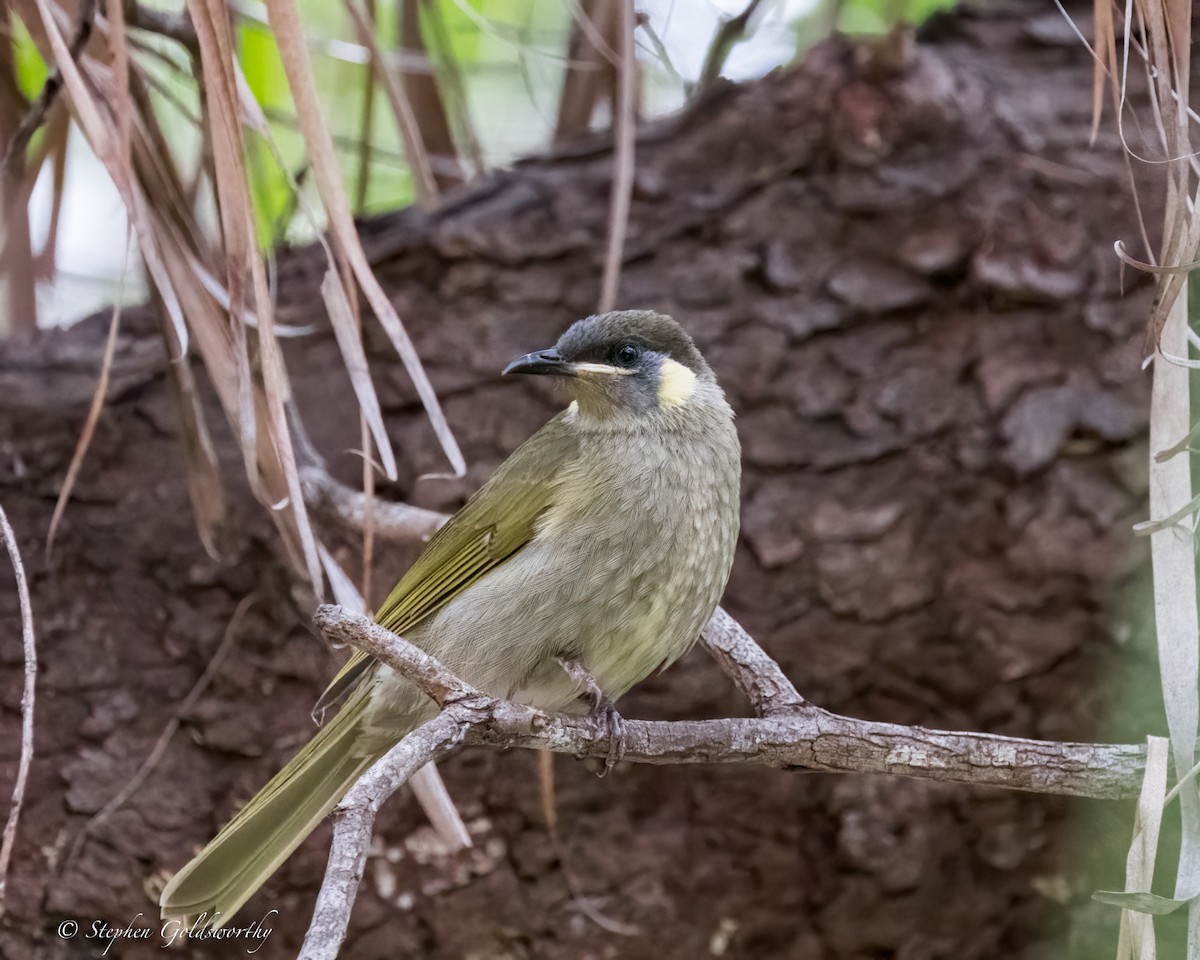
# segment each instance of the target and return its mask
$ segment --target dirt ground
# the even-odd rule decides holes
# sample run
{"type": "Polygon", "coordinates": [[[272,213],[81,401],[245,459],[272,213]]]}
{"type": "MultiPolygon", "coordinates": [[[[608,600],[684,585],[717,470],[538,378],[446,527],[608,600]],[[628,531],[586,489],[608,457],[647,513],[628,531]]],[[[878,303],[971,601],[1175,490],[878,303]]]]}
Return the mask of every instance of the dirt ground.
{"type": "MultiPolygon", "coordinates": [[[[796,69],[712,94],[700,108],[642,133],[621,304],[669,311],[692,330],[737,408],[745,455],[744,530],[726,604],[815,703],[840,712],[887,721],[1058,739],[1141,739],[1160,719],[1136,714],[1116,678],[1153,666],[1152,645],[1115,598],[1135,595],[1141,561],[1127,530],[1144,512],[1148,376],[1139,370],[1151,286],[1117,266],[1114,239],[1138,249],[1126,170],[1111,123],[1090,147],[1091,61],[1054,9],[1029,1],[931,20],[911,54],[832,41],[796,69]]],[[[1121,882],[1129,808],[913,781],[725,767],[623,767],[603,782],[566,757],[556,762],[565,865],[547,839],[532,753],[475,751],[448,761],[442,769],[478,840],[471,853],[441,857],[415,804],[403,795],[387,806],[343,955],[349,958],[787,958],[797,960],[1096,956],[1115,949],[1115,916],[1088,895],[1121,882]],[[566,890],[564,865],[594,908],[640,932],[622,936],[593,924],[566,890]],[[1115,836],[1113,848],[1071,842],[1072,826],[1115,836]]],[[[337,664],[308,627],[311,599],[293,581],[269,524],[249,496],[228,430],[210,405],[232,516],[221,563],[206,557],[192,526],[177,423],[154,317],[139,310],[126,315],[107,409],[50,564],[41,543],[93,386],[107,318],[0,349],[0,492],[30,568],[40,643],[37,750],[0,936],[6,958],[99,956],[102,941],[58,936],[61,921],[153,924],[157,889],[308,736],[310,706],[337,664]],[[71,853],[81,827],[129,780],[212,657],[240,600],[255,596],[228,656],[139,791],[71,853]]],[[[612,154],[601,141],[522,165],[430,215],[407,212],[363,224],[368,250],[417,343],[471,466],[463,482],[415,479],[444,467],[411,387],[380,336],[370,337],[382,400],[406,475],[387,495],[451,509],[560,403],[544,385],[501,382],[497,373],[511,356],[545,346],[597,301],[612,154]]],[[[323,330],[288,346],[293,381],[309,433],[338,475],[355,480],[358,421],[333,339],[323,330]]],[[[324,825],[243,910],[249,920],[277,910],[258,958],[292,957],[307,925],[329,838],[324,825]]],[[[626,716],[669,718],[743,715],[746,705],[699,650],[622,701],[626,716]]],[[[21,679],[16,597],[6,568],[0,578],[0,784],[10,784],[16,767],[21,679]]],[[[310,322],[322,264],[311,249],[280,261],[283,319],[310,322]]],[[[159,957],[161,943],[124,940],[108,956],[159,957]]],[[[242,946],[191,943],[173,956],[235,956],[242,946]]],[[[379,590],[408,562],[396,549],[380,557],[379,590]]],[[[350,541],[339,556],[358,569],[350,541]]]]}

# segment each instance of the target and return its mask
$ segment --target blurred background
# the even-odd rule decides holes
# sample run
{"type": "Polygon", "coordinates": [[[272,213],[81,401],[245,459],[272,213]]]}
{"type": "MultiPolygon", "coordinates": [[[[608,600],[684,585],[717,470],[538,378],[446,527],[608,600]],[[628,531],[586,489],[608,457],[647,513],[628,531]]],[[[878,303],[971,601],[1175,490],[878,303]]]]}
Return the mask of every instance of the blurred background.
{"type": "MultiPolygon", "coordinates": [[[[369,5],[389,68],[411,78],[437,72],[457,158],[444,158],[470,178],[546,148],[554,140],[559,101],[570,60],[569,43],[581,0],[414,0],[369,5]],[[406,15],[417,24],[406,33],[400,28],[406,15]]],[[[28,235],[38,264],[34,277],[0,278],[0,283],[35,282],[38,325],[66,325],[114,302],[120,291],[127,224],[124,206],[106,171],[74,126],[31,176],[28,235]]],[[[370,49],[357,40],[353,21],[340,4],[303,0],[298,5],[312,53],[323,106],[358,214],[379,213],[408,206],[414,199],[413,181],[387,93],[370,78],[370,49]]],[[[252,187],[263,244],[310,242],[324,225],[324,212],[306,173],[305,150],[287,81],[262,3],[239,0],[229,6],[247,85],[264,110],[279,157],[258,143],[251,157],[252,187]],[[293,180],[301,185],[301,201],[292,190],[293,180]]],[[[730,80],[749,80],[792,61],[836,27],[855,33],[883,33],[899,22],[918,22],[954,0],[767,0],[758,4],[717,72],[730,80]]],[[[639,110],[647,121],[679,110],[697,85],[718,28],[746,10],[745,0],[650,0],[639,4],[636,54],[640,73],[639,110]]],[[[140,31],[132,50],[147,78],[154,111],[183,177],[195,179],[202,157],[199,95],[187,48],[165,36],[140,31]]],[[[13,73],[22,95],[35,100],[49,72],[21,19],[11,18],[13,73]]],[[[136,249],[124,279],[124,300],[138,303],[148,292],[136,249]]],[[[211,185],[201,180],[194,188],[196,215],[213,224],[211,185]]],[[[152,0],[139,7],[180,17],[180,6],[152,0]]],[[[608,106],[601,102],[590,122],[600,129],[609,123],[608,106]]],[[[38,156],[45,133],[38,132],[31,152],[38,156]]],[[[11,318],[0,313],[0,336],[11,318]]]]}

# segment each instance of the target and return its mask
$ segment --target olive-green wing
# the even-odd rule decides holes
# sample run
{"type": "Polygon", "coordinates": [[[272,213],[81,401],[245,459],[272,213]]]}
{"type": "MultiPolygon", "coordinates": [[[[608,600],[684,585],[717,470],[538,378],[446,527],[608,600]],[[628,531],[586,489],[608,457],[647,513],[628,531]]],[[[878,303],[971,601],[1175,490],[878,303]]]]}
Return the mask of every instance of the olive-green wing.
{"type": "MultiPolygon", "coordinates": [[[[452,518],[434,536],[376,613],[375,621],[395,633],[403,634],[522,548],[535,534],[538,519],[552,506],[560,470],[578,455],[578,440],[563,411],[516,450],[452,518]]],[[[366,655],[357,652],[346,664],[319,699],[314,711],[315,716],[345,697],[372,663],[366,655]]]]}

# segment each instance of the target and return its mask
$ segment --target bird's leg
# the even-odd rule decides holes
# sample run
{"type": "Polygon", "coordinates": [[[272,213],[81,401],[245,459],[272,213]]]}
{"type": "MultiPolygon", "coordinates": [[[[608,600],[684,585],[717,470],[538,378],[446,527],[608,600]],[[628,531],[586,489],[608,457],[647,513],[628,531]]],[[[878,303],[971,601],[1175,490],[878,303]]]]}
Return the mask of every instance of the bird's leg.
{"type": "Polygon", "coordinates": [[[602,718],[609,740],[609,748],[604,767],[599,776],[604,777],[620,760],[624,755],[626,744],[625,722],[611,701],[603,692],[591,672],[579,662],[557,657],[559,663],[574,683],[581,697],[589,700],[591,705],[590,714],[593,718],[602,718]]]}

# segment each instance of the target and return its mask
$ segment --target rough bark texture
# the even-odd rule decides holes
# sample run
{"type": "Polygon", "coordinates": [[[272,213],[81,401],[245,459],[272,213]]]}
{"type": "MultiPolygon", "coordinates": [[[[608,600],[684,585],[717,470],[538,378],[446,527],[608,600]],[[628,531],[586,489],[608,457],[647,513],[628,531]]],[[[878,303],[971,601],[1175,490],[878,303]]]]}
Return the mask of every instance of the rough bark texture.
{"type": "MultiPolygon", "coordinates": [[[[1033,2],[934,21],[910,61],[897,68],[892,53],[827,43],[797,69],[712,95],[700,109],[642,135],[621,303],[671,311],[694,331],[737,408],[745,452],[744,535],[726,603],[813,703],[874,720],[1055,739],[1140,738],[1158,714],[1112,727],[1120,696],[1096,672],[1150,661],[1144,638],[1105,610],[1136,568],[1126,531],[1142,515],[1146,378],[1138,369],[1149,287],[1128,273],[1124,298],[1112,240],[1137,238],[1118,141],[1108,132],[1088,148],[1091,61],[1052,10],[1033,2]]],[[[97,942],[56,937],[59,921],[152,922],[157,887],[309,736],[311,702],[336,665],[307,625],[308,598],[294,593],[268,524],[243,490],[232,442],[217,430],[236,501],[223,564],[208,560],[193,533],[178,437],[153,320],[133,313],[124,327],[107,410],[61,534],[52,571],[38,548],[93,386],[104,331],[101,322],[0,350],[0,491],[31,570],[42,660],[37,750],[0,939],[5,956],[94,956],[97,942]],[[76,832],[130,777],[211,657],[239,598],[259,594],[233,650],[142,789],[68,859],[76,832]]],[[[1112,950],[1107,909],[1087,902],[1091,888],[1118,886],[1122,857],[1108,857],[1099,878],[1086,877],[1068,854],[1067,813],[1103,817],[1122,843],[1128,809],[901,779],[793,774],[743,767],[627,767],[601,782],[580,764],[558,761],[558,806],[568,865],[597,909],[642,931],[625,938],[598,928],[571,900],[542,816],[532,754],[472,750],[444,765],[478,843],[470,852],[443,858],[412,803],[386,806],[350,931],[345,957],[676,958],[1007,957],[1112,950]]],[[[587,148],[524,165],[442,212],[381,218],[362,227],[369,249],[419,347],[472,465],[465,482],[415,479],[443,466],[405,374],[377,343],[379,388],[408,476],[392,493],[436,509],[452,508],[560,402],[543,385],[500,382],[503,361],[549,342],[597,301],[612,158],[604,147],[587,148]]],[[[357,474],[358,421],[332,338],[321,333],[290,347],[294,385],[313,440],[346,480],[357,474]]],[[[745,701],[709,658],[696,653],[622,702],[626,716],[669,719],[744,714],[745,701]]],[[[329,829],[324,825],[244,910],[250,920],[277,909],[262,959],[296,953],[325,863],[329,829]]],[[[21,668],[15,591],[0,572],[0,783],[15,772],[21,668]]],[[[311,321],[321,258],[301,250],[280,264],[283,313],[311,321]]],[[[380,557],[380,589],[408,562],[399,550],[380,557]]],[[[160,957],[159,942],[123,941],[120,957],[160,957]]],[[[231,956],[240,946],[195,943],[178,955],[231,956]]]]}

